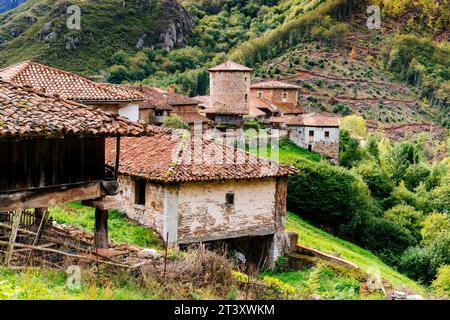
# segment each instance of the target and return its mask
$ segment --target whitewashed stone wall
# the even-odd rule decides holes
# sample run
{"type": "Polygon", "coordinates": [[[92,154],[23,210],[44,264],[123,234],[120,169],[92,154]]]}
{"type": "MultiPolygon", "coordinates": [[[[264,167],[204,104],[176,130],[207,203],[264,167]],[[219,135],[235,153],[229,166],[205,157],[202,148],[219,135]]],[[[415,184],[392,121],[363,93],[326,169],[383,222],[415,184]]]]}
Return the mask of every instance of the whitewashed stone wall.
{"type": "Polygon", "coordinates": [[[233,180],[222,182],[188,183],[181,186],[179,194],[179,223],[178,242],[183,243],[231,238],[252,235],[266,235],[275,233],[275,206],[276,178],[249,180],[233,180]],[[231,192],[235,194],[235,204],[231,206],[226,206],[226,194],[231,192]]]}
{"type": "Polygon", "coordinates": [[[147,182],[146,187],[146,201],[145,206],[135,204],[135,179],[128,176],[120,175],[118,180],[120,189],[119,194],[115,197],[121,205],[120,211],[126,213],[129,218],[136,221],[145,226],[147,226],[155,230],[162,235],[164,231],[164,202],[165,190],[163,186],[154,184],[147,182]]]}
{"type": "Polygon", "coordinates": [[[316,151],[323,155],[334,159],[338,159],[339,149],[339,128],[327,127],[308,127],[300,126],[296,127],[292,126],[289,129],[289,139],[294,143],[299,146],[303,148],[307,148],[311,144],[312,150],[316,151]],[[312,137],[308,136],[310,131],[314,131],[314,136],[312,137]],[[329,132],[329,137],[325,137],[325,131],[329,132]]]}

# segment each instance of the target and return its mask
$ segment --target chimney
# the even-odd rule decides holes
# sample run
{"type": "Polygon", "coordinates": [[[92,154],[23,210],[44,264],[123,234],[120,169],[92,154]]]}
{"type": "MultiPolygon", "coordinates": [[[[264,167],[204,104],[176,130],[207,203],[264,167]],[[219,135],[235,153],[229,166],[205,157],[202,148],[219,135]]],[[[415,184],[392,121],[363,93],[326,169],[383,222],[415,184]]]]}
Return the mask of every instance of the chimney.
{"type": "Polygon", "coordinates": [[[175,89],[174,85],[170,85],[168,89],[168,92],[171,93],[175,93],[175,89]]]}

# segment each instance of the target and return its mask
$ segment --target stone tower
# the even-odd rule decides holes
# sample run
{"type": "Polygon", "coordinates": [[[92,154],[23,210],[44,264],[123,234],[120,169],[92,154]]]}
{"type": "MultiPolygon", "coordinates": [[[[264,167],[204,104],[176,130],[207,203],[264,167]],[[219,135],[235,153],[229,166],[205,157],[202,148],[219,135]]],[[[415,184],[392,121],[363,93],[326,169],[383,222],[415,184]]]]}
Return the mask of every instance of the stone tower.
{"type": "Polygon", "coordinates": [[[228,61],[208,70],[210,74],[210,104],[213,109],[219,108],[223,110],[228,110],[234,114],[248,114],[250,99],[250,90],[252,69],[238,64],[232,61],[228,61]]]}

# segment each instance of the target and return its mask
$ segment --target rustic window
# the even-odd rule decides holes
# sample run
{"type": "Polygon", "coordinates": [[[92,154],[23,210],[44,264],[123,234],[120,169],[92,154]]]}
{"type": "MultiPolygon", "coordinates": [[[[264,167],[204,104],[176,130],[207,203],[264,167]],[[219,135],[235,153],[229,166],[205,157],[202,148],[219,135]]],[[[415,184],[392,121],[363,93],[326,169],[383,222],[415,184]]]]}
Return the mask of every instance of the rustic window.
{"type": "Polygon", "coordinates": [[[315,131],[311,130],[309,132],[309,137],[314,137],[314,132],[315,131]]]}
{"type": "Polygon", "coordinates": [[[288,93],[286,91],[282,93],[282,99],[284,102],[287,101],[288,97],[288,93]]]}
{"type": "Polygon", "coordinates": [[[329,131],[325,131],[325,138],[329,138],[330,136],[330,132],[329,131]]]}
{"type": "Polygon", "coordinates": [[[232,204],[233,206],[235,201],[235,197],[234,193],[227,193],[226,196],[226,205],[231,206],[232,204]]]}
{"type": "Polygon", "coordinates": [[[135,185],[135,204],[140,205],[145,205],[146,199],[146,181],[144,180],[138,179],[140,180],[136,180],[135,185]]]}
{"type": "Polygon", "coordinates": [[[164,114],[165,113],[161,110],[156,110],[155,112],[155,116],[163,116],[164,114]]]}
{"type": "Polygon", "coordinates": [[[249,102],[248,101],[248,94],[245,94],[245,103],[249,102]]]}

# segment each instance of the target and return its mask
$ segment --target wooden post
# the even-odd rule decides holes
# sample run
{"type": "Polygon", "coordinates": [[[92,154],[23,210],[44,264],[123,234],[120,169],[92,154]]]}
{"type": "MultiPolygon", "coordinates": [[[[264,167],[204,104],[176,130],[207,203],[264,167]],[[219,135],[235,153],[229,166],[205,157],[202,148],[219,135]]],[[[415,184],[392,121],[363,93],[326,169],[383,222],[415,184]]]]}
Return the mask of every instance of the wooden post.
{"type": "Polygon", "coordinates": [[[21,219],[22,214],[22,210],[17,210],[15,213],[12,226],[9,240],[9,244],[7,250],[7,252],[5,258],[5,265],[7,266],[10,264],[12,257],[14,246],[15,241],[16,243],[16,239],[21,219]]]}
{"type": "Polygon", "coordinates": [[[118,180],[119,171],[120,159],[120,136],[117,136],[116,141],[116,157],[115,161],[114,178],[116,180],[118,180]]]}
{"type": "Polygon", "coordinates": [[[44,207],[42,208],[35,208],[34,212],[35,218],[35,220],[36,224],[41,222],[44,215],[47,210],[48,209],[44,207]]]}
{"type": "Polygon", "coordinates": [[[107,249],[108,247],[108,227],[107,223],[108,217],[108,210],[95,209],[95,228],[94,233],[95,243],[95,247],[98,248],[107,249]]]}
{"type": "MultiPolygon", "coordinates": [[[[35,237],[32,244],[33,246],[37,246],[38,243],[41,237],[45,227],[48,221],[49,215],[49,211],[47,210],[43,212],[43,215],[41,215],[39,227],[38,229],[35,237]]],[[[31,250],[27,259],[27,266],[33,254],[33,250],[31,250]]],[[[35,213],[36,213],[38,209],[35,209],[35,213]]],[[[39,208],[42,209],[46,209],[44,208],[39,208]]]]}

